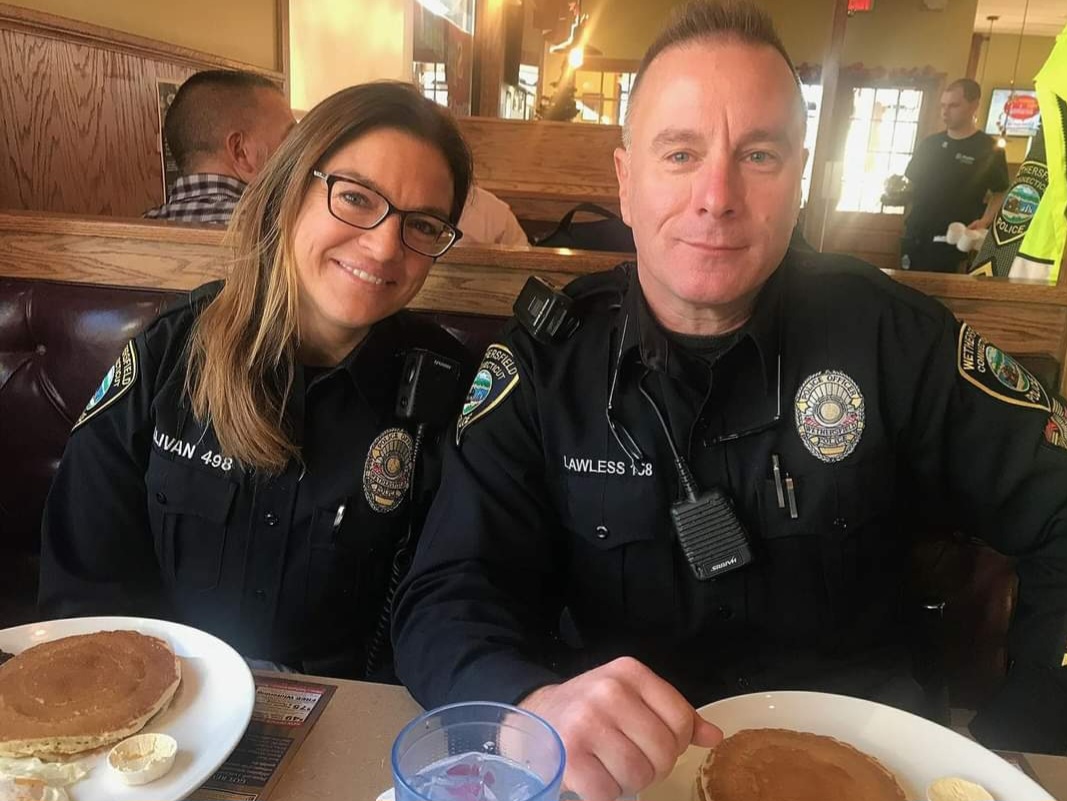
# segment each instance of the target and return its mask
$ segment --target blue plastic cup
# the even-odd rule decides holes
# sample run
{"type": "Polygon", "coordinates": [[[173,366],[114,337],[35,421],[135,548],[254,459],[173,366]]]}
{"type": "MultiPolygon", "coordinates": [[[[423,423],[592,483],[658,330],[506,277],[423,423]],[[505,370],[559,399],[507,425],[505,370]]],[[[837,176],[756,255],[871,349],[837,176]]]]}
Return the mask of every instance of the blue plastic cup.
{"type": "Polygon", "coordinates": [[[397,737],[392,748],[392,768],[396,801],[558,801],[565,764],[565,750],[560,737],[548,723],[532,713],[509,705],[485,702],[456,703],[428,711],[408,724],[397,737]]]}

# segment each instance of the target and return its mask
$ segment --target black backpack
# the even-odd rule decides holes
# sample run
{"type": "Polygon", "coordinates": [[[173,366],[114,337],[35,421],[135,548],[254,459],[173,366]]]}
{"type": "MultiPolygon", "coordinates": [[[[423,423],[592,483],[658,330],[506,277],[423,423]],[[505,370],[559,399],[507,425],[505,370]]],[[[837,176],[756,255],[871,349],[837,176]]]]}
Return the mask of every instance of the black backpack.
{"type": "Polygon", "coordinates": [[[619,216],[604,208],[590,203],[581,203],[567,212],[553,231],[536,239],[534,244],[539,247],[553,247],[626,253],[636,253],[632,231],[619,216]],[[592,213],[604,219],[585,222],[574,222],[573,217],[580,212],[592,213]]]}

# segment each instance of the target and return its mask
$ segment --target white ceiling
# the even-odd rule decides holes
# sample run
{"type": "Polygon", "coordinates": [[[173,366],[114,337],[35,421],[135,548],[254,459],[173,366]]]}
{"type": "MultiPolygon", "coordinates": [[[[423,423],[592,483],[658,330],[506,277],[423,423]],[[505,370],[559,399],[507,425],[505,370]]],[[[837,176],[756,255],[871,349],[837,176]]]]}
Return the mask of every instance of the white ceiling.
{"type": "Polygon", "coordinates": [[[989,29],[988,15],[996,15],[1000,17],[993,25],[993,33],[1003,33],[1018,34],[1023,27],[1024,11],[1026,12],[1025,35],[1055,36],[1067,27],[1067,0],[1029,0],[1029,6],[1027,10],[1027,0],[978,0],[975,22],[975,32],[986,33],[989,29]]]}

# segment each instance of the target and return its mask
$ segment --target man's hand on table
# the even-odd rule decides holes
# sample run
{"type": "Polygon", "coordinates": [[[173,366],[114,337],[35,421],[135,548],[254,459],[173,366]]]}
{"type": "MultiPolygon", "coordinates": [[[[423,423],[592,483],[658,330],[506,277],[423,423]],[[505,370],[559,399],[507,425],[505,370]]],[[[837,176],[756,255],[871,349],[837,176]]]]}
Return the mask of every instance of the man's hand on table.
{"type": "Polygon", "coordinates": [[[564,784],[566,788],[591,801],[614,799],[625,793],[636,793],[663,778],[671,771],[678,757],[692,744],[707,747],[716,746],[724,737],[719,729],[703,719],[676,689],[635,659],[623,657],[560,684],[543,687],[528,696],[518,705],[543,717],[558,731],[566,747],[567,761],[564,784]]]}

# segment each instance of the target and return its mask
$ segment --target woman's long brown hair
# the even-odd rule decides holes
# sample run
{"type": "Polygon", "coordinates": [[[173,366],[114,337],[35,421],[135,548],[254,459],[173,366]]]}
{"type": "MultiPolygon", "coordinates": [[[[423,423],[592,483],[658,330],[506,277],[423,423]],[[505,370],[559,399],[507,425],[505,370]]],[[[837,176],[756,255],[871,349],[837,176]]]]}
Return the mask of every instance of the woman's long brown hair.
{"type": "Polygon", "coordinates": [[[235,259],[224,288],[198,317],[189,342],[186,388],[196,419],[212,424],[222,452],[248,469],[280,474],[291,460],[301,456],[284,413],[296,371],[296,353],[299,342],[298,286],[292,252],[292,234],[300,207],[312,180],[311,172],[341,148],[362,135],[383,128],[401,130],[437,146],[449,165],[455,186],[450,218],[457,223],[471,186],[472,158],[455,122],[446,111],[425,98],[411,85],[395,82],[377,82],[344,89],[318,104],[294,129],[243,196],[236,209],[226,237],[235,259]]]}

